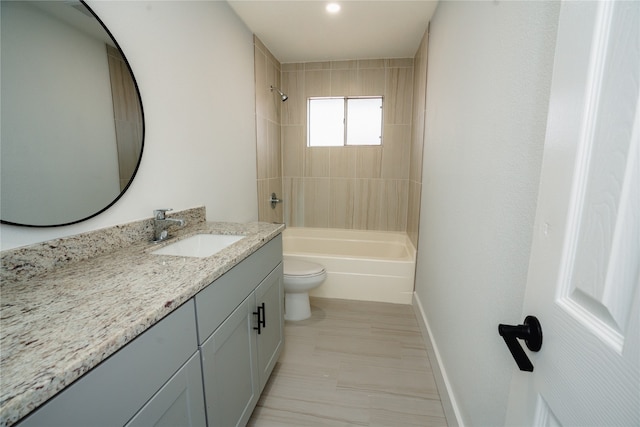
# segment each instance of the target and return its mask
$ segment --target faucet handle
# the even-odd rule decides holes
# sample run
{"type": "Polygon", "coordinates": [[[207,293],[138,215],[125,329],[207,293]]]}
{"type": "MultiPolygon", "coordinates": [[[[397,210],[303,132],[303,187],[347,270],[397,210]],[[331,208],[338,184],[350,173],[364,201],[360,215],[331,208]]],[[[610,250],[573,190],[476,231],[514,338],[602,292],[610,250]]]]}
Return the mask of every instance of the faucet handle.
{"type": "Polygon", "coordinates": [[[167,211],[171,211],[174,209],[168,208],[164,209],[157,209],[153,211],[154,213],[154,218],[157,220],[164,220],[165,218],[165,214],[167,211]]]}

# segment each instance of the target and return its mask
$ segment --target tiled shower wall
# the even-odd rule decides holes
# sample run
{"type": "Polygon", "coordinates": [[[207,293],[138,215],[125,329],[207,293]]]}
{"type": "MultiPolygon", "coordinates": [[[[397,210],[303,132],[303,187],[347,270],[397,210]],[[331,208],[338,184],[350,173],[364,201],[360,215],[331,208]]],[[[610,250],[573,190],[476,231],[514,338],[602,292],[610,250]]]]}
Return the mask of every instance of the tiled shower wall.
{"type": "Polygon", "coordinates": [[[414,59],[414,75],[411,142],[411,148],[409,174],[409,191],[408,202],[407,233],[413,244],[417,249],[420,217],[420,204],[422,185],[422,175],[423,153],[425,134],[426,102],[427,65],[428,39],[428,30],[424,35],[414,59]]]}
{"type": "Polygon", "coordinates": [[[256,96],[256,122],[257,160],[258,216],[260,221],[284,223],[282,203],[276,205],[276,209],[272,209],[269,200],[271,194],[275,192],[278,198],[282,198],[282,172],[281,133],[281,108],[282,102],[277,94],[269,90],[271,86],[280,87],[281,66],[279,62],[263,44],[258,38],[254,36],[254,57],[256,96]]]}
{"type": "Polygon", "coordinates": [[[426,32],[414,59],[389,59],[342,61],[282,65],[255,36],[257,161],[259,220],[271,222],[286,222],[288,226],[301,226],[406,231],[417,248],[422,178],[422,159],[425,120],[428,35],[426,32]],[[380,95],[384,95],[384,141],[382,147],[350,147],[306,148],[306,99],[310,96],[380,95]],[[270,91],[270,85],[282,88],[290,99],[282,104],[278,95],[270,91]],[[286,202],[271,209],[268,198],[273,192],[286,202]]]}
{"type": "MultiPolygon", "coordinates": [[[[282,64],[282,90],[289,95],[289,100],[282,105],[282,137],[284,208],[284,218],[287,226],[296,226],[406,231],[408,215],[412,148],[411,128],[414,78],[414,59],[403,59],[356,60],[290,64],[282,64]],[[308,97],[329,96],[359,96],[383,95],[384,110],[383,145],[363,147],[306,147],[306,101],[308,97]]],[[[412,220],[418,215],[414,213],[409,216],[412,220]]]]}

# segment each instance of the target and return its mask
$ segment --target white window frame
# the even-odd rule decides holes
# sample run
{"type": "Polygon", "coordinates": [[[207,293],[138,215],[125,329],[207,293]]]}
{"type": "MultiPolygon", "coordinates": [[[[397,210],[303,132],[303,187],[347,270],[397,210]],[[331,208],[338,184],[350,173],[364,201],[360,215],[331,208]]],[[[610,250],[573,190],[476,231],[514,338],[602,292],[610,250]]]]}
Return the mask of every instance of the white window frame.
{"type": "Polygon", "coordinates": [[[384,114],[384,96],[341,96],[339,97],[311,97],[307,99],[307,147],[344,147],[348,146],[352,147],[357,146],[382,146],[383,142],[384,114]],[[343,134],[342,139],[342,144],[326,145],[313,145],[312,142],[311,115],[311,103],[316,100],[331,100],[329,99],[344,100],[343,134]],[[379,142],[370,144],[350,144],[348,138],[348,110],[349,100],[356,100],[359,99],[380,99],[380,121],[379,142]]]}

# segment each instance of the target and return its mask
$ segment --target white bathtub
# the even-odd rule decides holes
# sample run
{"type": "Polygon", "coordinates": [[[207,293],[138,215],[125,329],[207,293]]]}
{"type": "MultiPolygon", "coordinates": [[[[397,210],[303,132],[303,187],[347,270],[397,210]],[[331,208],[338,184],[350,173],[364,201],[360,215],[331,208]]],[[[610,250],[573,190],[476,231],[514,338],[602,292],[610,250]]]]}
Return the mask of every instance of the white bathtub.
{"type": "Polygon", "coordinates": [[[327,272],[327,279],[320,287],[310,292],[312,296],[347,299],[410,304],[413,295],[416,252],[406,233],[354,230],[310,228],[294,228],[286,228],[283,234],[283,246],[284,258],[298,259],[322,264],[327,272]]]}

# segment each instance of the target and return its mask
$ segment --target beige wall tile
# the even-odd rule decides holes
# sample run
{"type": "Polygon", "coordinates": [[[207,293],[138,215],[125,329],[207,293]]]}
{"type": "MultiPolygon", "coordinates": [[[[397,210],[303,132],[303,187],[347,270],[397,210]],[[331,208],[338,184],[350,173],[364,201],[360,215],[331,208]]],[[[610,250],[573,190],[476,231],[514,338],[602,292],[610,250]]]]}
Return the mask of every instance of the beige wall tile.
{"type": "Polygon", "coordinates": [[[303,125],[306,121],[306,100],[304,86],[304,71],[298,70],[299,71],[285,72],[282,73],[282,86],[281,90],[289,97],[287,101],[281,104],[282,112],[282,125],[303,125]]]}
{"type": "Polygon", "coordinates": [[[357,147],[331,147],[327,149],[330,151],[330,176],[333,178],[345,177],[354,178],[356,177],[356,159],[357,147]]]}
{"type": "Polygon", "coordinates": [[[418,239],[420,216],[420,207],[422,184],[417,182],[409,181],[409,192],[407,216],[407,233],[415,248],[417,248],[418,244],[418,239]]]}
{"type": "Polygon", "coordinates": [[[384,180],[382,184],[380,200],[380,210],[379,221],[376,229],[392,231],[405,231],[406,227],[408,200],[408,180],[384,180]]]}
{"type": "Polygon", "coordinates": [[[339,70],[331,70],[331,85],[330,96],[349,96],[358,94],[358,71],[355,69],[341,69],[339,70]]]}
{"type": "Polygon", "coordinates": [[[376,230],[379,222],[380,206],[382,185],[382,180],[364,179],[357,179],[356,184],[354,208],[354,213],[353,228],[360,229],[376,230]]]}
{"type": "Polygon", "coordinates": [[[331,62],[329,61],[325,61],[321,62],[313,62],[305,63],[304,65],[304,69],[307,70],[327,70],[331,69],[331,62]]]}
{"type": "Polygon", "coordinates": [[[266,72],[266,57],[262,51],[256,46],[254,49],[254,68],[256,88],[256,114],[260,117],[267,117],[267,101],[269,93],[265,90],[267,81],[266,72]]]}
{"type": "Polygon", "coordinates": [[[381,170],[382,147],[379,146],[375,147],[353,147],[356,151],[356,178],[380,178],[381,170]]]}
{"type": "Polygon", "coordinates": [[[258,205],[258,221],[270,222],[268,220],[270,213],[268,210],[268,207],[264,199],[264,195],[268,193],[268,179],[259,179],[257,182],[257,189],[258,195],[257,193],[258,205]]]}
{"type": "Polygon", "coordinates": [[[282,177],[282,169],[281,165],[282,161],[281,140],[281,126],[277,123],[269,121],[268,124],[268,178],[278,178],[282,177]]]}
{"type": "Polygon", "coordinates": [[[365,59],[363,60],[359,60],[357,61],[359,70],[360,69],[371,68],[384,68],[385,66],[386,60],[384,59],[365,59]]]}
{"type": "Polygon", "coordinates": [[[411,143],[409,169],[410,173],[408,178],[414,181],[421,182],[422,176],[423,151],[424,141],[424,136],[425,116],[423,110],[423,114],[415,116],[412,127],[411,143]]]}
{"type": "Polygon", "coordinates": [[[267,105],[267,117],[271,120],[277,123],[281,123],[281,114],[282,102],[280,97],[276,92],[271,90],[271,86],[281,88],[281,80],[279,68],[271,61],[267,57],[266,66],[266,76],[267,80],[265,88],[269,93],[267,105]]]}
{"type": "Polygon", "coordinates": [[[304,226],[304,202],[305,198],[304,191],[304,178],[283,178],[283,197],[284,219],[287,226],[294,227],[300,227],[304,226]]]}
{"type": "Polygon", "coordinates": [[[355,193],[355,179],[341,178],[332,178],[330,181],[329,208],[329,228],[340,228],[349,229],[353,228],[355,193]]]}
{"type": "Polygon", "coordinates": [[[355,60],[345,60],[343,61],[332,61],[331,64],[331,69],[334,70],[355,69],[357,69],[359,63],[355,60]]]}
{"type": "Polygon", "coordinates": [[[305,166],[304,175],[307,177],[330,177],[330,149],[326,147],[307,147],[305,151],[305,166]]]}
{"type": "Polygon", "coordinates": [[[384,132],[382,154],[382,164],[381,177],[384,179],[409,179],[409,159],[411,147],[411,141],[410,137],[411,125],[384,125],[384,132]]]}
{"type": "Polygon", "coordinates": [[[385,109],[384,113],[385,119],[385,123],[396,124],[411,124],[411,114],[413,90],[413,68],[389,68],[387,72],[385,98],[385,109]]]}
{"type": "Polygon", "coordinates": [[[385,68],[374,68],[370,69],[358,69],[358,83],[356,95],[367,96],[378,96],[383,95],[387,96],[385,93],[385,68]]]}
{"type": "Polygon", "coordinates": [[[304,134],[304,126],[299,125],[297,126],[282,126],[282,138],[283,146],[282,150],[283,162],[283,176],[288,177],[302,177],[304,174],[305,151],[306,145],[304,134]]]}
{"type": "MultiPolygon", "coordinates": [[[[414,105],[420,108],[413,110],[413,115],[418,114],[418,112],[424,110],[426,103],[426,79],[427,71],[426,50],[424,53],[425,57],[417,57],[414,66],[414,105]]],[[[423,49],[422,44],[420,49],[423,49]]],[[[425,44],[424,48],[426,48],[425,44]]]]}
{"type": "MultiPolygon", "coordinates": [[[[305,79],[304,83],[305,87],[305,102],[307,97],[321,97],[330,96],[331,80],[331,70],[313,70],[309,71],[305,70],[305,79]]],[[[306,107],[306,101],[305,103],[305,109],[306,107]]]]}
{"type": "Polygon", "coordinates": [[[302,63],[283,63],[285,64],[281,64],[281,70],[284,74],[284,72],[299,71],[304,71],[304,64],[302,63]]]}
{"type": "Polygon", "coordinates": [[[256,119],[256,139],[257,157],[256,161],[257,167],[257,179],[264,179],[268,178],[269,158],[268,135],[268,126],[267,119],[257,116],[256,119]]]}
{"type": "Polygon", "coordinates": [[[267,50],[265,46],[261,41],[256,35],[253,36],[254,46],[256,47],[263,51],[263,52],[267,50]]]}
{"type": "Polygon", "coordinates": [[[328,228],[329,184],[329,178],[304,178],[304,227],[317,227],[328,228]]]}
{"type": "Polygon", "coordinates": [[[392,68],[413,68],[414,66],[414,59],[412,58],[392,58],[387,61],[387,67],[392,68]]]}
{"type": "Polygon", "coordinates": [[[267,57],[267,61],[270,62],[276,67],[278,83],[281,83],[279,82],[281,70],[281,65],[277,58],[267,49],[265,50],[265,54],[267,57]]]}

